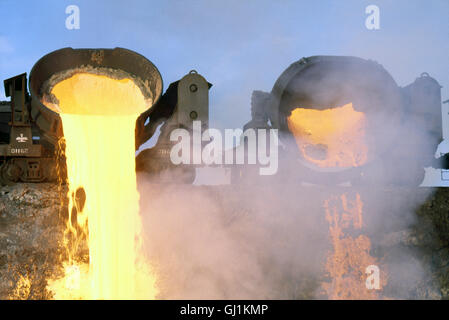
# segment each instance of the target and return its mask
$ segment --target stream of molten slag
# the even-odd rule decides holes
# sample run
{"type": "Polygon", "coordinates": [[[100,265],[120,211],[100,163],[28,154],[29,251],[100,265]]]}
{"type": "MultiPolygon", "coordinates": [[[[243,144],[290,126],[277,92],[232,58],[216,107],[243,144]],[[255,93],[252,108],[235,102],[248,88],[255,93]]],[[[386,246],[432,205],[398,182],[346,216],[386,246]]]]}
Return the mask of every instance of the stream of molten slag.
{"type": "Polygon", "coordinates": [[[383,273],[379,280],[379,288],[367,286],[367,268],[371,266],[378,266],[379,264],[376,258],[370,255],[371,246],[371,242],[369,237],[363,234],[355,235],[350,235],[350,233],[360,233],[363,229],[364,224],[363,219],[363,203],[359,193],[348,192],[343,193],[339,196],[334,195],[324,201],[325,216],[326,220],[329,224],[329,235],[332,245],[332,249],[328,255],[325,268],[331,280],[322,286],[326,294],[329,299],[379,299],[382,287],[387,283],[383,273]]]}
{"type": "Polygon", "coordinates": [[[58,279],[49,281],[49,290],[53,292],[56,299],[153,299],[157,293],[154,276],[142,249],[141,219],[139,213],[139,194],[137,190],[135,167],[135,125],[137,116],[149,107],[139,87],[130,79],[117,80],[106,76],[86,73],[78,73],[62,81],[53,86],[52,93],[59,101],[58,105],[63,125],[68,185],[68,202],[69,214],[64,242],[67,253],[64,276],[58,279]],[[84,241],[88,246],[88,261],[81,261],[80,250],[84,241]]]}
{"type": "MultiPolygon", "coordinates": [[[[370,255],[371,247],[371,239],[362,233],[365,225],[363,219],[363,202],[359,192],[339,192],[339,194],[333,195],[324,201],[325,217],[329,225],[329,236],[332,248],[327,257],[325,269],[331,281],[322,284],[326,296],[331,299],[376,299],[380,297],[381,289],[386,283],[385,272],[379,277],[378,286],[367,285],[368,277],[367,271],[372,267],[378,267],[378,262],[376,258],[370,255]]],[[[288,128],[293,135],[302,157],[308,162],[324,168],[347,167],[358,167],[366,163],[368,159],[368,147],[366,139],[367,123],[365,113],[355,110],[351,102],[342,106],[321,110],[296,107],[287,119],[288,128]]]]}

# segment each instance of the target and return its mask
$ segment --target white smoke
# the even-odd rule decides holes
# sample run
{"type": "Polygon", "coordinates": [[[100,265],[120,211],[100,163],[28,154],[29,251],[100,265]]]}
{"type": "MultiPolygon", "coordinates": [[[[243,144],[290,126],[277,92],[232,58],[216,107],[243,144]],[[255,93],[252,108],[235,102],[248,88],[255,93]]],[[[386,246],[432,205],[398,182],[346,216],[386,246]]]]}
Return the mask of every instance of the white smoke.
{"type": "MultiPolygon", "coordinates": [[[[372,240],[370,254],[379,262],[381,271],[387,277],[387,284],[379,294],[379,298],[421,298],[438,297],[438,290],[431,281],[428,266],[420,260],[419,252],[410,246],[411,228],[416,221],[415,210],[434,190],[417,187],[423,176],[421,156],[435,153],[428,146],[436,144],[420,122],[412,119],[399,124],[391,121],[391,111],[372,107],[368,132],[375,140],[368,140],[368,149],[385,152],[370,155],[372,161],[367,163],[365,181],[359,184],[355,180],[352,187],[330,187],[327,174],[323,173],[313,186],[303,187],[302,170],[296,161],[280,161],[280,175],[263,179],[259,176],[249,178],[242,184],[223,186],[197,186],[153,183],[150,177],[142,173],[138,177],[142,213],[148,251],[156,269],[161,290],[160,298],[177,299],[299,299],[327,298],[320,285],[329,281],[325,268],[326,258],[332,249],[329,234],[329,224],[325,219],[324,200],[346,193],[359,193],[363,203],[363,228],[359,231],[348,231],[350,235],[364,234],[372,240]],[[398,130],[406,139],[396,139],[398,130]],[[397,157],[389,157],[392,151],[397,157]]],[[[296,148],[296,144],[287,142],[283,147],[296,148]]]]}

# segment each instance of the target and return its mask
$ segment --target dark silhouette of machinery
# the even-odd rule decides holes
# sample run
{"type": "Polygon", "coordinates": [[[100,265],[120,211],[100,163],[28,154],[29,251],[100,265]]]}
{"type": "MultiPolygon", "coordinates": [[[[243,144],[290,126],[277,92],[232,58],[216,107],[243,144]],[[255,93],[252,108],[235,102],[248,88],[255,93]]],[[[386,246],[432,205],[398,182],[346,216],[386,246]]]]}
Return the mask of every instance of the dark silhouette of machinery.
{"type": "Polygon", "coordinates": [[[11,102],[0,104],[0,184],[7,184],[20,181],[27,182],[31,182],[54,181],[57,177],[56,170],[56,163],[53,150],[44,147],[39,141],[40,138],[38,129],[34,124],[30,111],[30,98],[26,89],[26,74],[22,74],[4,81],[5,93],[7,97],[11,97],[11,102]]]}
{"type": "MultiPolygon", "coordinates": [[[[288,146],[280,151],[278,179],[290,178],[313,183],[321,181],[324,173],[329,184],[336,184],[348,181],[355,183],[375,183],[376,177],[370,175],[371,169],[382,162],[385,174],[400,180],[404,175],[389,171],[388,161],[411,161],[416,168],[427,166],[441,167],[445,165],[435,160],[432,153],[427,154],[414,153],[415,143],[425,143],[421,141],[410,141],[407,136],[406,124],[416,122],[433,139],[429,149],[434,150],[442,138],[441,115],[441,85],[425,72],[408,86],[401,88],[381,65],[375,62],[353,57],[316,56],[302,59],[294,63],[281,74],[270,93],[254,91],[251,106],[252,119],[243,128],[274,128],[279,130],[281,141],[288,146]],[[374,141],[375,153],[370,155],[366,164],[357,167],[323,168],[307,162],[295,145],[295,137],[288,125],[288,119],[296,108],[323,110],[351,102],[356,110],[364,113],[367,119],[366,130],[370,138],[390,129],[391,138],[374,141]],[[408,139],[408,152],[397,152],[394,143],[408,139]],[[290,173],[292,165],[298,170],[295,174],[290,173]],[[377,121],[379,115],[383,115],[381,124],[377,121]]],[[[56,169],[64,166],[64,158],[56,156],[63,131],[59,114],[42,104],[43,86],[54,74],[68,70],[88,66],[121,70],[138,80],[145,98],[150,98],[153,103],[136,121],[136,150],[153,136],[159,127],[160,133],[155,146],[144,150],[136,157],[136,169],[150,174],[159,182],[178,182],[191,183],[195,177],[195,165],[174,165],[170,160],[170,150],[174,142],[170,141],[170,132],[177,127],[192,130],[193,120],[201,120],[203,130],[208,129],[209,107],[208,94],[212,85],[194,70],[170,85],[164,95],[162,78],[157,68],[146,58],[134,52],[123,48],[107,49],[79,49],[65,48],[50,53],[40,59],[32,68],[27,91],[27,77],[25,73],[4,81],[6,96],[11,98],[10,102],[0,102],[0,183],[55,181],[58,175],[56,169]]],[[[253,172],[248,167],[235,165],[232,169],[233,182],[243,181],[253,172]]]]}
{"type": "MultiPolygon", "coordinates": [[[[158,126],[163,124],[160,137],[156,146],[139,154],[137,158],[137,168],[156,176],[167,170],[179,169],[172,166],[167,153],[171,144],[168,135],[170,130],[176,127],[191,128],[192,120],[201,120],[204,128],[208,126],[208,91],[211,86],[204,78],[195,71],[190,72],[180,80],[170,85],[166,93],[161,97],[163,85],[161,75],[155,66],[144,57],[132,51],[123,48],[107,49],[79,49],[65,48],[50,53],[43,57],[34,65],[30,74],[28,94],[26,73],[4,81],[6,96],[11,98],[11,102],[2,102],[0,106],[0,183],[7,184],[18,182],[32,182],[55,181],[59,175],[64,174],[63,169],[58,172],[58,167],[64,167],[63,152],[58,152],[63,131],[59,114],[42,103],[44,83],[57,73],[86,66],[98,67],[124,71],[133,77],[139,83],[145,98],[150,99],[154,102],[138,119],[136,125],[136,150],[146,141],[153,136],[158,126]]],[[[194,177],[194,168],[186,167],[181,171],[187,173],[181,181],[191,182],[194,177]]]]}
{"type": "MultiPolygon", "coordinates": [[[[411,84],[401,88],[381,65],[373,61],[354,57],[342,56],[314,56],[307,58],[303,58],[289,66],[276,81],[271,92],[254,91],[251,104],[252,118],[243,128],[263,129],[270,128],[278,129],[282,147],[279,151],[279,171],[276,177],[267,177],[266,179],[282,181],[292,180],[313,183],[335,185],[347,182],[354,184],[373,184],[380,183],[418,185],[424,177],[424,167],[447,168],[447,156],[437,160],[433,156],[438,145],[442,140],[441,101],[441,85],[425,72],[411,84]],[[321,111],[330,110],[351,103],[355,111],[363,113],[366,119],[364,130],[370,149],[366,162],[361,166],[321,167],[306,158],[297,146],[296,137],[289,126],[288,119],[297,108],[321,111]]],[[[257,170],[253,170],[248,166],[233,166],[232,181],[252,181],[257,170]]],[[[326,157],[327,145],[314,145],[315,158],[326,157]]],[[[302,135],[314,134],[305,130],[302,135]]]]}

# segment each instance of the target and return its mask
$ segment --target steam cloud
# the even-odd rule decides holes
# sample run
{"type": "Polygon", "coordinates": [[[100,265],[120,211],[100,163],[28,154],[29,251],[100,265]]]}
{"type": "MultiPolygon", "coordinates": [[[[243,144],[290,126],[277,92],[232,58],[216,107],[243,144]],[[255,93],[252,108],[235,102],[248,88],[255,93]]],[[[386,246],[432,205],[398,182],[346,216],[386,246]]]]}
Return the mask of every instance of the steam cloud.
{"type": "MultiPolygon", "coordinates": [[[[358,193],[363,203],[363,229],[347,232],[351,235],[364,234],[371,240],[370,254],[376,258],[387,282],[378,298],[424,298],[435,297],[435,286],[431,280],[428,268],[420,259],[419,252],[407,245],[411,226],[416,223],[415,210],[432,193],[432,189],[417,187],[424,174],[423,165],[434,153],[438,138],[429,133],[424,122],[418,117],[408,117],[404,122],[400,116],[392,120],[393,109],[386,109],[384,105],[400,110],[402,101],[397,93],[384,88],[377,93],[373,91],[371,97],[364,96],[359,99],[370,105],[367,129],[370,162],[366,165],[364,182],[352,181],[352,187],[328,186],[328,176],[324,172],[314,186],[301,185],[302,170],[296,161],[280,161],[280,175],[262,180],[258,177],[250,178],[242,185],[214,186],[163,185],[153,183],[150,177],[142,173],[138,177],[138,181],[148,254],[155,265],[161,291],[160,298],[177,299],[293,299],[328,298],[321,285],[330,281],[325,269],[326,258],[332,249],[329,234],[329,224],[325,218],[324,201],[332,196],[339,196],[345,193],[358,193]]],[[[315,83],[307,89],[310,94],[323,95],[322,87],[329,88],[329,82],[341,83],[341,78],[336,79],[326,78],[327,84],[315,83]],[[314,88],[321,88],[319,92],[313,92],[314,88]]],[[[295,141],[284,142],[284,148],[296,148],[295,141]]],[[[339,89],[343,92],[355,90],[342,84],[339,89]]],[[[374,81],[382,84],[384,79],[374,77],[374,81]]],[[[354,101],[357,110],[357,96],[354,101]]]]}
{"type": "MultiPolygon", "coordinates": [[[[296,299],[327,298],[321,287],[322,281],[328,281],[324,267],[326,257],[332,249],[329,237],[329,225],[325,220],[324,200],[333,195],[340,195],[346,192],[358,192],[363,202],[363,212],[364,226],[361,232],[370,238],[372,247],[370,253],[379,258],[381,272],[387,273],[387,285],[379,297],[392,298],[419,298],[417,290],[423,287],[433,290],[428,269],[419,259],[419,253],[406,245],[409,229],[416,221],[414,211],[431,193],[432,189],[392,186],[381,180],[370,186],[350,187],[303,186],[294,179],[261,184],[255,180],[243,185],[201,186],[154,184],[146,174],[140,172],[138,179],[147,249],[151,259],[155,264],[161,291],[160,298],[175,299],[296,299]]],[[[407,164],[398,162],[394,167],[416,178],[422,174],[413,167],[403,170],[407,164]]],[[[379,167],[371,169],[384,174],[383,168],[379,167]]],[[[294,174],[297,167],[285,168],[294,174]]],[[[326,178],[323,174],[323,185],[326,178]]]]}

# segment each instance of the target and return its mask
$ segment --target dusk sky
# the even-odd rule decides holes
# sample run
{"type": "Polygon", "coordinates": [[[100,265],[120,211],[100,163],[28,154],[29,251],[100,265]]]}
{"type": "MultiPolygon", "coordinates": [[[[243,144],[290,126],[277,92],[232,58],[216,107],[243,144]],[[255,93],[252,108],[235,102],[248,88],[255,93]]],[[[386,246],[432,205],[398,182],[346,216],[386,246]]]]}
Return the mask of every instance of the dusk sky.
{"type": "MultiPolygon", "coordinates": [[[[36,61],[45,54],[62,47],[85,48],[104,48],[123,47],[136,51],[151,60],[161,72],[165,90],[171,82],[177,80],[194,68],[214,85],[210,92],[210,110],[211,126],[222,129],[242,127],[250,118],[250,97],[253,90],[271,91],[272,86],[284,69],[302,57],[316,55],[350,55],[375,60],[384,66],[401,87],[410,83],[423,72],[427,72],[443,86],[443,101],[449,98],[449,1],[445,0],[387,0],[383,1],[345,0],[298,1],[288,0],[268,1],[262,0],[202,1],[98,1],[52,0],[30,1],[0,0],[0,80],[31,70],[36,61]],[[365,26],[365,8],[372,3],[380,8],[380,30],[368,30],[365,26]],[[74,4],[80,8],[80,30],[68,30],[65,25],[67,6],[74,4]]],[[[3,86],[0,99],[5,100],[3,86]]]]}

